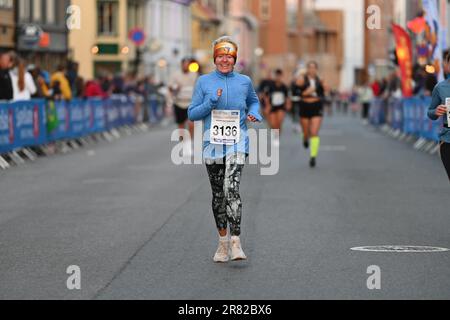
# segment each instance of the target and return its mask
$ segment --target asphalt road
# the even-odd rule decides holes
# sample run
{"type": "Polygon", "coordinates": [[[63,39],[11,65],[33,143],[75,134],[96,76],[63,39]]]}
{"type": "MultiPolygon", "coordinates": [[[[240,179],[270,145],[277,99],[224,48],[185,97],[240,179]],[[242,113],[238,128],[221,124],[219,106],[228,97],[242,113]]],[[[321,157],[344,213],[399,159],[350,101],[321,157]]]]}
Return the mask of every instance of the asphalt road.
{"type": "Polygon", "coordinates": [[[243,244],[249,261],[219,265],[212,263],[212,257],[217,247],[217,237],[210,207],[211,193],[205,168],[201,166],[175,166],[171,161],[170,129],[157,129],[68,154],[43,159],[0,173],[0,299],[324,299],[450,299],[450,252],[432,253],[371,253],[350,251],[352,247],[376,245],[423,245],[450,248],[449,184],[438,157],[417,152],[408,145],[389,138],[349,117],[326,118],[322,136],[323,147],[316,170],[308,168],[308,155],[301,145],[300,137],[294,134],[288,125],[283,135],[279,175],[262,177],[258,166],[252,165],[245,168],[241,191],[244,203],[243,244]],[[66,268],[75,264],[81,268],[81,290],[68,290],[66,268]],[[369,290],[366,285],[368,266],[377,265],[381,270],[381,290],[369,290]]]}

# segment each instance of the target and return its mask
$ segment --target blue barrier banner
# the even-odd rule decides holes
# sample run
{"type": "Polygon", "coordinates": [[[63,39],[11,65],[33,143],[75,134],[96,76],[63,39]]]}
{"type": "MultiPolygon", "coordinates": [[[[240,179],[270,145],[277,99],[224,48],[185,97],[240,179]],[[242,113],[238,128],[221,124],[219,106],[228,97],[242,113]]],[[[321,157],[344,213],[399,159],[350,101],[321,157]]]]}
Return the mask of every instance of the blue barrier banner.
{"type": "Polygon", "coordinates": [[[115,96],[113,95],[110,99],[105,102],[106,115],[107,121],[107,129],[109,130],[120,125],[120,112],[121,96],[115,96]]]}
{"type": "Polygon", "coordinates": [[[421,136],[427,139],[436,141],[437,143],[439,140],[439,134],[441,130],[441,121],[433,121],[427,116],[429,106],[431,103],[431,97],[425,97],[420,100],[421,105],[422,125],[422,129],[421,136]]]}
{"type": "Polygon", "coordinates": [[[87,135],[92,133],[92,131],[94,123],[94,111],[91,104],[88,100],[83,100],[82,105],[83,110],[84,128],[83,135],[87,135]]]}
{"type": "Polygon", "coordinates": [[[12,103],[10,106],[13,110],[14,120],[14,143],[15,147],[26,147],[44,144],[47,142],[46,117],[46,100],[32,100],[30,101],[20,101],[12,103]]]}
{"type": "Polygon", "coordinates": [[[70,126],[70,130],[69,134],[70,138],[77,138],[82,137],[85,133],[85,124],[84,105],[84,101],[80,99],[73,99],[69,105],[68,110],[69,108],[70,126]]]}
{"type": "Polygon", "coordinates": [[[13,115],[13,111],[8,103],[0,103],[0,154],[9,152],[14,149],[14,126],[13,122],[14,120],[13,115]]]}
{"type": "Polygon", "coordinates": [[[404,133],[418,135],[419,133],[418,119],[417,112],[417,104],[418,100],[417,99],[413,97],[414,98],[407,98],[403,100],[403,112],[404,120],[403,118],[404,123],[404,127],[403,129],[404,133]]]}
{"type": "Polygon", "coordinates": [[[91,120],[89,129],[90,133],[97,133],[105,131],[107,126],[106,125],[105,103],[107,102],[101,99],[89,99],[86,103],[90,105],[91,114],[90,112],[91,120]]]}
{"type": "Polygon", "coordinates": [[[369,119],[370,123],[376,126],[378,126],[384,123],[385,123],[386,117],[386,108],[384,99],[376,98],[372,102],[369,115],[369,119]]]}
{"type": "Polygon", "coordinates": [[[129,125],[134,123],[135,121],[135,106],[136,102],[132,99],[127,99],[125,96],[125,99],[122,99],[121,108],[121,121],[122,125],[129,125]]]}
{"type": "Polygon", "coordinates": [[[56,129],[48,133],[49,140],[53,141],[57,140],[66,139],[70,137],[70,119],[68,107],[69,102],[63,101],[55,101],[54,104],[58,120],[58,125],[56,129]]]}
{"type": "Polygon", "coordinates": [[[388,115],[389,123],[393,129],[398,130],[402,130],[403,128],[403,112],[402,99],[393,98],[389,100],[388,105],[388,115]]]}
{"type": "Polygon", "coordinates": [[[94,133],[98,133],[124,125],[136,123],[135,110],[135,101],[123,95],[114,95],[109,99],[104,100],[97,98],[84,100],[76,99],[69,102],[65,101],[55,101],[37,100],[23,101],[12,103],[0,103],[0,153],[5,153],[23,147],[42,145],[50,141],[77,138],[94,133]]]}

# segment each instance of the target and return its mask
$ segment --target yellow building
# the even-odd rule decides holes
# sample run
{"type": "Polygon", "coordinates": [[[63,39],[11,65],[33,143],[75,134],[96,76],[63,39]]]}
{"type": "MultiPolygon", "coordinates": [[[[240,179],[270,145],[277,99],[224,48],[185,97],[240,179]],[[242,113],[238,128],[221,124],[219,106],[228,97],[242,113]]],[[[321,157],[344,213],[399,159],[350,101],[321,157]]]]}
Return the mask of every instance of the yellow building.
{"type": "Polygon", "coordinates": [[[91,79],[96,76],[107,74],[114,74],[132,69],[136,54],[135,46],[128,38],[129,31],[133,28],[138,27],[145,29],[144,21],[145,7],[145,0],[72,0],[72,5],[80,8],[80,29],[72,29],[69,35],[70,58],[80,63],[79,71],[81,76],[86,79],[91,79]]]}
{"type": "Polygon", "coordinates": [[[197,0],[191,4],[192,22],[192,49],[194,54],[198,59],[202,67],[203,72],[207,73],[213,69],[213,63],[212,42],[220,36],[219,32],[220,30],[220,16],[217,15],[216,9],[205,1],[197,0]]]}

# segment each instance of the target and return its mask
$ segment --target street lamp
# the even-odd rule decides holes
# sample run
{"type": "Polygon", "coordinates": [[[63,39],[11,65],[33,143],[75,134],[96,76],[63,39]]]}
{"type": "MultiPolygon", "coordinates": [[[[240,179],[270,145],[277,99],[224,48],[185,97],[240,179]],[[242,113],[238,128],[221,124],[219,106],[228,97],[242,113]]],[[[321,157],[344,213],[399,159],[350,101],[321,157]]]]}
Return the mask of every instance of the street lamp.
{"type": "Polygon", "coordinates": [[[192,73],[197,73],[199,71],[200,67],[198,63],[197,62],[194,62],[190,63],[189,67],[189,71],[192,73]]]}
{"type": "Polygon", "coordinates": [[[121,51],[122,54],[125,55],[129,54],[130,50],[131,49],[127,46],[124,46],[121,51]]]}
{"type": "Polygon", "coordinates": [[[254,54],[258,57],[262,57],[264,54],[264,49],[259,47],[254,50],[254,54]]]}
{"type": "Polygon", "coordinates": [[[99,48],[98,46],[94,46],[91,48],[91,52],[93,55],[97,55],[99,52],[99,48]]]}

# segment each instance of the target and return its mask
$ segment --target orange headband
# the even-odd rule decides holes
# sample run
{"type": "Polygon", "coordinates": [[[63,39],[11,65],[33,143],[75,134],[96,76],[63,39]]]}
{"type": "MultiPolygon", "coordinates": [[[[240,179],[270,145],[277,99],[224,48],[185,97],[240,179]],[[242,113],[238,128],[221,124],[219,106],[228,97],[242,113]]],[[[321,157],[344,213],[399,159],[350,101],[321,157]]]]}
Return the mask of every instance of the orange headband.
{"type": "Polygon", "coordinates": [[[214,60],[220,55],[229,55],[233,56],[237,61],[238,48],[234,45],[228,42],[221,42],[214,47],[214,60]]]}

